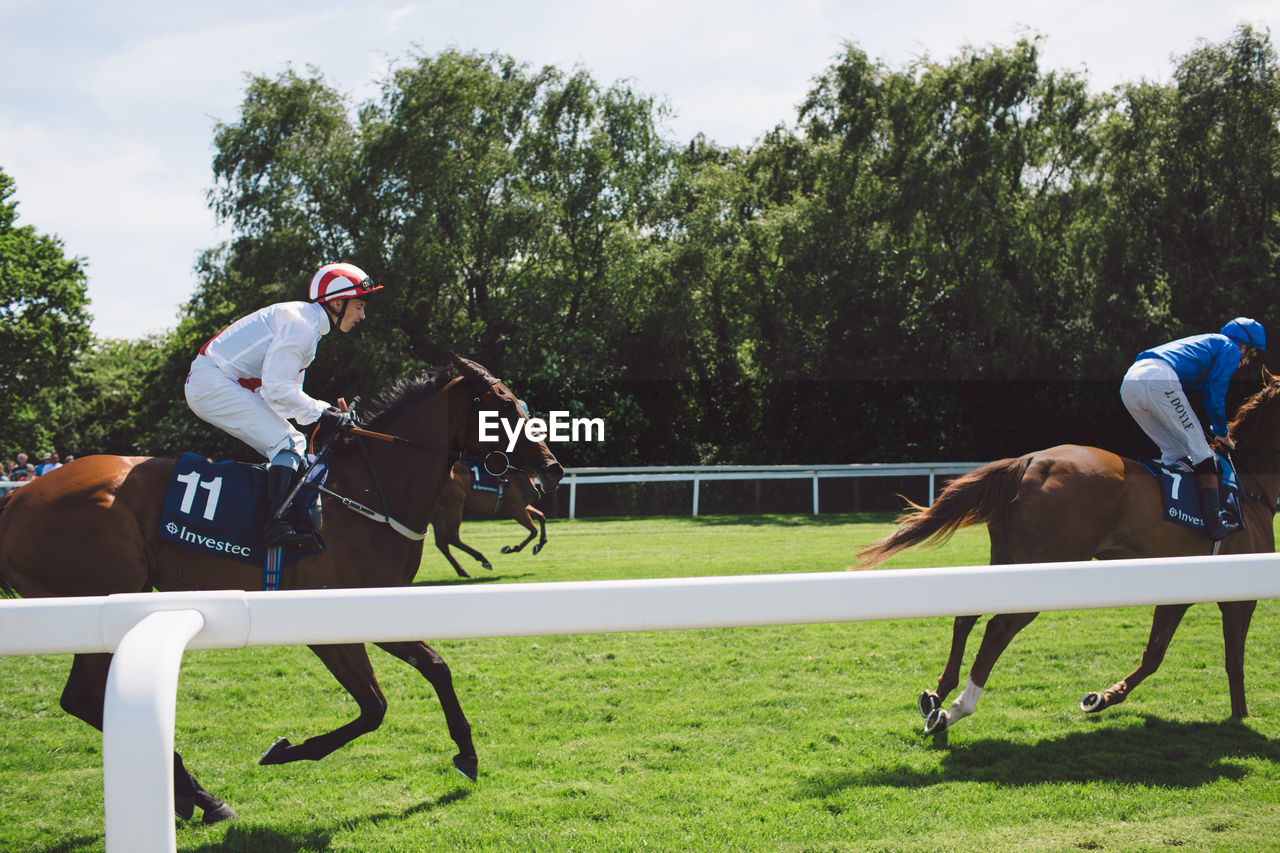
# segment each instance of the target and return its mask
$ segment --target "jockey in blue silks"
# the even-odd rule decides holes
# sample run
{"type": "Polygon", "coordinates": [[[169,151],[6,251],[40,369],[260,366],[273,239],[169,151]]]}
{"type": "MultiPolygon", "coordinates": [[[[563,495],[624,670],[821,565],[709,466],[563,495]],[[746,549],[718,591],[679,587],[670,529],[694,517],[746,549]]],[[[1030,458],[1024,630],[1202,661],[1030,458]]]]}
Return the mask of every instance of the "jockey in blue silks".
{"type": "Polygon", "coordinates": [[[1255,350],[1266,353],[1266,329],[1252,318],[1238,317],[1223,326],[1219,333],[1195,335],[1170,342],[1140,353],[1124,377],[1120,390],[1124,405],[1147,435],[1159,446],[1162,461],[1168,465],[1185,457],[1195,470],[1206,530],[1214,540],[1219,540],[1240,527],[1239,522],[1219,507],[1219,476],[1212,450],[1200,423],[1189,402],[1191,395],[1200,394],[1215,445],[1231,450],[1235,445],[1229,436],[1225,412],[1225,394],[1235,370],[1249,362],[1255,350]]]}

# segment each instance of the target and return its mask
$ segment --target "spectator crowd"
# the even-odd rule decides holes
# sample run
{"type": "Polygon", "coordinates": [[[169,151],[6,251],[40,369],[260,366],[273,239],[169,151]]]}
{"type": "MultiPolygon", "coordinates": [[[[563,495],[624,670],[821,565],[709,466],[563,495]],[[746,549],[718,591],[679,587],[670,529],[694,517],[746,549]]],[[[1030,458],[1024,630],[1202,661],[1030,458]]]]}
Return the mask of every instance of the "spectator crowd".
{"type": "Polygon", "coordinates": [[[30,461],[29,455],[24,452],[18,452],[13,459],[5,461],[0,472],[0,482],[24,482],[35,479],[71,461],[75,457],[68,455],[62,459],[57,452],[46,452],[38,463],[30,461]]]}

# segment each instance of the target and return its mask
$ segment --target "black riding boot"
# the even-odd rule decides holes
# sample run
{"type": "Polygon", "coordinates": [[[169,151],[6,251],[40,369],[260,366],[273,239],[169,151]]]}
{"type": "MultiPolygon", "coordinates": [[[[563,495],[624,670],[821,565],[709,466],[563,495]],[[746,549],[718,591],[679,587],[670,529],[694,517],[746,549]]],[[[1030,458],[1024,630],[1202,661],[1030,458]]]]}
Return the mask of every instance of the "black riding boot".
{"type": "Polygon", "coordinates": [[[1201,503],[1201,507],[1206,533],[1215,541],[1219,541],[1240,528],[1239,522],[1220,504],[1219,487],[1220,479],[1212,459],[1196,466],[1197,482],[1201,503]]]}
{"type": "Polygon", "coordinates": [[[264,536],[265,547],[295,546],[312,553],[318,553],[324,549],[315,532],[298,532],[288,520],[288,512],[292,503],[289,499],[289,495],[299,474],[286,465],[273,465],[268,467],[267,495],[268,499],[268,518],[264,536]]]}

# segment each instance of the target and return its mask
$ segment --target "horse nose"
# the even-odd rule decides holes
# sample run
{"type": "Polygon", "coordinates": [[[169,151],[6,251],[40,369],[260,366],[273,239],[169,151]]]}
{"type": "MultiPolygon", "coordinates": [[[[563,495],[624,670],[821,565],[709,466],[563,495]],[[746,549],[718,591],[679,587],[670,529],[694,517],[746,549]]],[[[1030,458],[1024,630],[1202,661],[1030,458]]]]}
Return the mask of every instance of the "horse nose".
{"type": "Polygon", "coordinates": [[[541,471],[539,477],[544,493],[549,494],[555,490],[564,475],[564,470],[562,465],[557,462],[552,462],[544,467],[541,471]]]}

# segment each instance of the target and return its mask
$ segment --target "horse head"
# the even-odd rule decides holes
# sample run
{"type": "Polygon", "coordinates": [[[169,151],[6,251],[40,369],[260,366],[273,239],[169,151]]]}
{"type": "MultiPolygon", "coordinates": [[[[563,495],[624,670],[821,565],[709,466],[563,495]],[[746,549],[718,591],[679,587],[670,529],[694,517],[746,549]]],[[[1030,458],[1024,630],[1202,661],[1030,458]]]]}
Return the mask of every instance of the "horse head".
{"type": "Polygon", "coordinates": [[[473,360],[454,355],[454,365],[472,400],[474,417],[469,418],[464,444],[465,451],[486,458],[486,467],[496,475],[507,473],[506,469],[517,469],[529,476],[509,478],[529,503],[536,502],[542,493],[552,493],[564,475],[564,469],[544,441],[531,440],[525,427],[530,418],[508,387],[485,368],[473,360]],[[482,441],[480,435],[480,414],[492,411],[505,426],[498,427],[496,440],[482,441]],[[508,453],[510,442],[508,430],[515,430],[515,444],[508,453]],[[489,463],[493,460],[501,461],[495,466],[489,463]]]}

